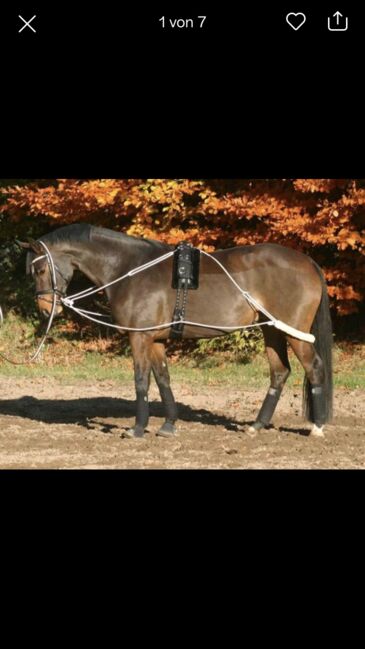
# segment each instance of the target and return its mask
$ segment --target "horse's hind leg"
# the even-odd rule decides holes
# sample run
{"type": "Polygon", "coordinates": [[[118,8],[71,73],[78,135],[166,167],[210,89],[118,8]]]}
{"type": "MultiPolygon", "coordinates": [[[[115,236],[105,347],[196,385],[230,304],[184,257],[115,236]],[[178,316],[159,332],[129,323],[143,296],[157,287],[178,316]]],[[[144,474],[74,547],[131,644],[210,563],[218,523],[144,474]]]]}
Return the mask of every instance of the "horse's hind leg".
{"type": "Polygon", "coordinates": [[[326,412],[325,401],[326,398],[324,384],[324,366],[322,361],[313,344],[289,337],[288,338],[289,342],[295,354],[305,370],[307,378],[309,382],[309,390],[307,395],[304,389],[304,400],[308,400],[308,417],[313,424],[311,434],[315,436],[324,437],[323,428],[326,421],[325,410],[326,412]]]}
{"type": "Polygon", "coordinates": [[[136,419],[134,427],[125,432],[123,436],[128,437],[143,437],[145,429],[148,423],[149,415],[148,390],[149,389],[152,360],[152,346],[153,342],[150,336],[140,333],[130,334],[130,342],[132,350],[134,365],[135,384],[136,394],[136,419]]]}
{"type": "Polygon", "coordinates": [[[178,416],[176,403],[170,386],[170,379],[165,350],[165,345],[161,342],[155,342],[152,347],[152,368],[155,379],[158,386],[161,397],[165,410],[165,421],[159,430],[157,434],[161,436],[169,437],[176,433],[175,423],[178,416]]]}
{"type": "Polygon", "coordinates": [[[253,434],[270,423],[281,394],[284,385],[290,373],[290,367],[287,350],[287,343],[283,334],[271,327],[263,327],[263,332],[267,356],[269,361],[270,369],[270,387],[261,407],[254,424],[249,429],[249,434],[253,434]]]}

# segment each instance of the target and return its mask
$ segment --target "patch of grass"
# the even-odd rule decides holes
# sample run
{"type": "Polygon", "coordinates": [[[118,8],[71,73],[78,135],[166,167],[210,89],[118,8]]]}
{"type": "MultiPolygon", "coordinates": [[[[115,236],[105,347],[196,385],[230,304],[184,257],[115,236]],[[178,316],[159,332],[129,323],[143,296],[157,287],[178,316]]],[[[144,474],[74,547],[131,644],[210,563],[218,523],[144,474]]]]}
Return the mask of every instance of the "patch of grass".
{"type": "MultiPolygon", "coordinates": [[[[98,381],[111,380],[122,383],[133,382],[133,364],[128,352],[127,337],[114,336],[109,338],[88,337],[81,340],[68,339],[65,322],[60,321],[52,331],[52,336],[46,345],[39,361],[30,365],[14,366],[0,360],[0,377],[52,377],[64,383],[83,381],[98,381]]],[[[264,388],[269,386],[269,366],[264,353],[255,354],[250,363],[243,355],[241,362],[232,362],[232,357],[223,350],[215,353],[207,351],[206,355],[190,353],[175,352],[172,345],[170,371],[172,382],[184,382],[195,385],[252,388],[264,388]]],[[[334,348],[334,379],[335,387],[348,389],[365,388],[365,345],[343,345],[334,348]]],[[[26,358],[35,347],[37,322],[25,322],[15,315],[10,313],[0,331],[0,351],[19,359],[26,358]]],[[[301,389],[304,373],[303,369],[293,354],[289,352],[292,372],[288,380],[288,387],[301,389]]]]}
{"type": "Polygon", "coordinates": [[[337,346],[334,350],[333,366],[334,376],[334,386],[343,388],[354,389],[358,388],[365,389],[365,345],[345,345],[342,347],[337,346]]]}
{"type": "MultiPolygon", "coordinates": [[[[118,382],[133,382],[133,366],[132,359],[116,355],[106,351],[81,351],[69,343],[61,345],[62,355],[59,349],[54,355],[54,345],[50,346],[39,362],[24,366],[14,366],[0,361],[0,375],[20,377],[53,377],[61,382],[94,381],[112,380],[118,382]]],[[[173,382],[187,382],[193,385],[216,386],[242,386],[242,388],[260,388],[267,387],[269,383],[269,367],[264,355],[259,355],[250,363],[226,363],[219,366],[207,367],[204,363],[203,367],[195,366],[195,361],[181,363],[176,362],[170,366],[170,373],[173,382]]],[[[352,389],[365,387],[365,357],[350,355],[337,349],[334,355],[334,379],[335,387],[352,389]]],[[[292,388],[301,389],[304,374],[301,366],[295,357],[291,356],[290,360],[292,369],[287,385],[292,388]]]]}

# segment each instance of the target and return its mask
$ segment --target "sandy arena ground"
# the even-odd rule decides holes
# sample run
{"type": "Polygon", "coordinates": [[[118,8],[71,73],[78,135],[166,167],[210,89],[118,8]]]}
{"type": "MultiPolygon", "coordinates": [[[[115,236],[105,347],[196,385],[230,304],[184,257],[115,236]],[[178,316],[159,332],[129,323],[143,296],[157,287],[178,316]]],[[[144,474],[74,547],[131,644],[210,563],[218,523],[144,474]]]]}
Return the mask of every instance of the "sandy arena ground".
{"type": "Polygon", "coordinates": [[[0,378],[0,468],[82,468],[86,469],[107,468],[291,468],[365,468],[365,393],[361,390],[338,390],[336,394],[334,422],[327,426],[325,439],[308,437],[309,426],[301,420],[301,391],[286,390],[280,401],[271,427],[252,438],[245,433],[261,404],[266,390],[224,390],[220,387],[204,387],[200,392],[182,384],[174,384],[174,392],[179,403],[180,416],[177,439],[166,439],[154,435],[162,422],[163,413],[156,386],[150,385],[151,415],[149,430],[144,439],[121,439],[121,432],[133,424],[135,407],[133,385],[102,381],[96,383],[86,382],[64,385],[51,378],[31,379],[0,378]]]}

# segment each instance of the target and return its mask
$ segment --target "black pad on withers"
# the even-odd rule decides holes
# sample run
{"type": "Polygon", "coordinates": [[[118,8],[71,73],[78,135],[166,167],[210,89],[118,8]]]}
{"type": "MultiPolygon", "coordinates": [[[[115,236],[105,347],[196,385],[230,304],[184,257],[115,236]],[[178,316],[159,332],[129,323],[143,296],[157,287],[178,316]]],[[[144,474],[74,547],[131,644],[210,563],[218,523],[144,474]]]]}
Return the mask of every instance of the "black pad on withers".
{"type": "Polygon", "coordinates": [[[322,386],[314,386],[310,388],[311,392],[311,407],[310,412],[311,418],[313,422],[317,427],[322,427],[326,422],[326,404],[324,391],[322,386]]]}
{"type": "Polygon", "coordinates": [[[182,242],[176,247],[173,260],[172,288],[177,289],[181,288],[192,289],[197,289],[199,285],[199,275],[200,253],[199,249],[194,248],[190,243],[182,242]]]}
{"type": "Polygon", "coordinates": [[[265,426],[269,424],[273,415],[281,394],[281,389],[270,388],[265,398],[256,420],[265,426]]]}

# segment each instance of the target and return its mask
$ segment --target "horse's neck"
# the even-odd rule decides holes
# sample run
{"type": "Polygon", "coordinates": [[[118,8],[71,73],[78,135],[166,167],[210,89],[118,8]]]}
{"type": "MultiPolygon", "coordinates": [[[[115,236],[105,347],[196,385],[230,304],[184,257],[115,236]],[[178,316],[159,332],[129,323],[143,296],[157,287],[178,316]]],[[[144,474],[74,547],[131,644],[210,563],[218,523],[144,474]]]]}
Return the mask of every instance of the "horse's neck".
{"type": "Polygon", "coordinates": [[[108,242],[90,241],[86,243],[82,242],[71,245],[68,251],[72,256],[72,264],[93,283],[97,286],[101,286],[110,282],[128,272],[145,261],[146,254],[140,251],[134,250],[120,242],[116,243],[113,241],[108,242]]]}

